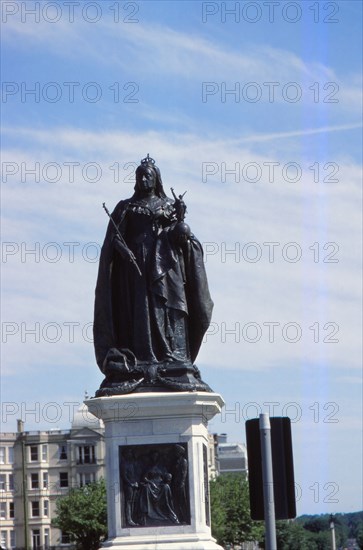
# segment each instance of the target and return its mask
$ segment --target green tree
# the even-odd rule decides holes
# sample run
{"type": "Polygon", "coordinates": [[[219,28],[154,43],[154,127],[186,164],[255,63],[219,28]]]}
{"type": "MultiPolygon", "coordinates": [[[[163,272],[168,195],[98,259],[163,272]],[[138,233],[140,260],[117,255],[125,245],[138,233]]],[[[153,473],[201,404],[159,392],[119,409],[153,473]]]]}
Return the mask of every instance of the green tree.
{"type": "MultiPolygon", "coordinates": [[[[313,550],[331,550],[330,514],[319,514],[321,515],[303,516],[299,519],[300,526],[301,524],[308,534],[309,542],[313,550]]],[[[339,547],[344,546],[348,536],[348,528],[344,520],[344,516],[340,514],[334,515],[336,546],[339,547]]]]}
{"type": "Polygon", "coordinates": [[[58,498],[56,505],[56,516],[52,521],[52,525],[62,530],[63,533],[68,533],[72,542],[76,543],[77,550],[98,550],[100,544],[107,536],[107,516],[106,489],[104,479],[81,487],[71,489],[68,495],[63,497],[58,498]]]}
{"type": "Polygon", "coordinates": [[[307,533],[301,525],[293,521],[277,521],[276,524],[276,533],[277,547],[281,550],[315,550],[313,546],[309,542],[307,533]]]}
{"type": "Polygon", "coordinates": [[[212,534],[222,546],[229,544],[236,544],[247,541],[261,540],[263,532],[263,524],[251,520],[250,513],[248,481],[240,474],[223,474],[210,482],[211,504],[212,534]]]}
{"type": "Polygon", "coordinates": [[[329,516],[325,514],[323,515],[317,516],[315,515],[310,517],[304,524],[304,528],[309,531],[313,533],[325,532],[329,532],[329,516]]]}

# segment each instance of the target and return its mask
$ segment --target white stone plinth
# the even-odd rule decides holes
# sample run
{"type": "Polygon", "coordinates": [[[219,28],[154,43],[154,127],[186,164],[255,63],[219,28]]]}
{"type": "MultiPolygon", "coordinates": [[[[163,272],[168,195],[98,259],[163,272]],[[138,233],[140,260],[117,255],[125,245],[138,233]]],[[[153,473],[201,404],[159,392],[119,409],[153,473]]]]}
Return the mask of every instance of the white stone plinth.
{"type": "Polygon", "coordinates": [[[174,393],[137,393],[118,396],[94,398],[86,401],[89,411],[105,422],[107,496],[109,539],[104,543],[103,548],[141,550],[222,550],[211,536],[209,503],[206,497],[208,493],[205,482],[207,469],[208,443],[207,422],[220,412],[225,402],[219,394],[203,392],[176,392],[174,393]],[[127,446],[148,445],[161,445],[164,444],[182,444],[187,446],[188,456],[188,473],[191,520],[189,525],[180,525],[149,527],[123,527],[121,518],[123,505],[121,491],[119,449],[127,446]]]}

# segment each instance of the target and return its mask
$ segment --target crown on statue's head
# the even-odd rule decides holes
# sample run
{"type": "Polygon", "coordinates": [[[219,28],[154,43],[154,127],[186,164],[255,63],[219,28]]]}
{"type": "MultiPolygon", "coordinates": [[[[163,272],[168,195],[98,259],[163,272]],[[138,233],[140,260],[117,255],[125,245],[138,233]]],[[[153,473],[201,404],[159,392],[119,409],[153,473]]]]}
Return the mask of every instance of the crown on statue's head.
{"type": "Polygon", "coordinates": [[[155,164],[155,160],[149,156],[149,152],[145,158],[141,160],[141,165],[144,166],[150,166],[148,165],[154,166],[155,164]]]}

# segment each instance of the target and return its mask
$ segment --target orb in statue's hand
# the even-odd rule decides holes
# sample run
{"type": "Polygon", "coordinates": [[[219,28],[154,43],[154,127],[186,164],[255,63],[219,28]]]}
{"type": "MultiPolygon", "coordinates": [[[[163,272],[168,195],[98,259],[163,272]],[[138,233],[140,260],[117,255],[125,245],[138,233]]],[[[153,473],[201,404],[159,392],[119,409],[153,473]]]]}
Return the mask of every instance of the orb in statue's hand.
{"type": "Polygon", "coordinates": [[[178,222],[172,230],[172,235],[174,242],[178,243],[179,244],[185,244],[190,236],[191,236],[191,230],[189,226],[189,225],[184,222],[178,222]]]}

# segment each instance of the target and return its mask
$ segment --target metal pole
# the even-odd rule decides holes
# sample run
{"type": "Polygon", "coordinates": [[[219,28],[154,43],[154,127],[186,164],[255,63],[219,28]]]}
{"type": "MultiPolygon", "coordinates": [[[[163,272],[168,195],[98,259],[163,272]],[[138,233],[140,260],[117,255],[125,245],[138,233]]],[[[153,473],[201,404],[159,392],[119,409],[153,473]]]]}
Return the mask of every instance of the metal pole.
{"type": "Polygon", "coordinates": [[[331,538],[331,545],[332,550],[336,550],[335,530],[335,525],[333,517],[332,518],[332,514],[330,520],[331,538]]]}
{"type": "Polygon", "coordinates": [[[276,537],[275,512],[273,482],[272,454],[271,445],[271,429],[269,415],[267,414],[260,414],[259,421],[261,447],[262,461],[263,492],[264,496],[265,535],[265,546],[266,550],[277,550],[276,537]]]}

